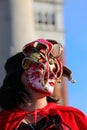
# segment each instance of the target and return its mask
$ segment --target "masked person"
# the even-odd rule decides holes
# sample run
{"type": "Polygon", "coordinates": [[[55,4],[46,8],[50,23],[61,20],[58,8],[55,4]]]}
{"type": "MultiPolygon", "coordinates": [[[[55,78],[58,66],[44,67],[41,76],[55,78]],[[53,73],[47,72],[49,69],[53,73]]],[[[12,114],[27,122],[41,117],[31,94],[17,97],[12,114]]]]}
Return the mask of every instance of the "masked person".
{"type": "Polygon", "coordinates": [[[63,66],[59,58],[63,50],[63,48],[60,44],[53,40],[38,39],[38,40],[32,42],[28,44],[23,47],[23,51],[18,53],[7,60],[5,64],[6,76],[0,89],[0,106],[2,107],[2,111],[0,113],[0,129],[3,130],[87,130],[87,120],[86,116],[82,112],[75,108],[67,106],[62,106],[56,103],[55,99],[51,98],[52,95],[55,87],[56,83],[60,82],[63,75],[67,76],[70,81],[74,82],[74,81],[71,76],[71,71],[67,68],[63,66]],[[57,56],[53,54],[55,44],[56,46],[57,44],[58,51],[57,56]],[[50,103],[47,99],[47,96],[49,100],[50,98],[50,103]]]}

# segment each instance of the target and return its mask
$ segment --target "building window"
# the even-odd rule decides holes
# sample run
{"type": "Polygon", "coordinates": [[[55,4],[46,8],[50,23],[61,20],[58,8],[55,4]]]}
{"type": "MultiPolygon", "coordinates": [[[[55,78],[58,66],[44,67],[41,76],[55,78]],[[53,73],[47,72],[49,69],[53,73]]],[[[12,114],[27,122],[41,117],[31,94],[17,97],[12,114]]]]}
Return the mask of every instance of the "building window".
{"type": "Polygon", "coordinates": [[[52,25],[55,25],[55,13],[52,13],[52,17],[51,15],[52,19],[52,25]]]}
{"type": "Polygon", "coordinates": [[[46,11],[48,12],[43,11],[45,12],[41,11],[37,11],[39,12],[35,12],[35,23],[36,29],[38,29],[43,30],[41,29],[45,30],[49,30],[54,31],[54,29],[56,29],[55,25],[56,27],[56,21],[54,20],[56,20],[55,16],[55,12],[50,12],[46,11]]]}
{"type": "Polygon", "coordinates": [[[38,12],[37,16],[38,14],[38,21],[37,21],[40,25],[42,22],[42,16],[41,12],[38,12]]]}
{"type": "Polygon", "coordinates": [[[45,15],[45,23],[47,26],[48,22],[48,13],[43,14],[45,15]]]}

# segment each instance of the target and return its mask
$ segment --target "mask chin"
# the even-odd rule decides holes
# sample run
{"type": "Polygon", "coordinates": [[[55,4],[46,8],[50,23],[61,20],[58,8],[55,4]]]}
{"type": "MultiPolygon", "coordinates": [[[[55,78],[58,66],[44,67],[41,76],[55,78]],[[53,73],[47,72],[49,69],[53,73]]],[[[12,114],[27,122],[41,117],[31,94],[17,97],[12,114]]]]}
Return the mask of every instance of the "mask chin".
{"type": "Polygon", "coordinates": [[[43,75],[43,71],[45,70],[39,68],[38,66],[40,65],[36,64],[32,64],[32,66],[28,69],[25,71],[25,74],[28,86],[29,87],[33,90],[37,92],[38,92],[48,95],[52,95],[53,94],[54,86],[55,82],[54,84],[54,78],[53,80],[51,76],[51,79],[49,79],[45,82],[44,80],[44,84],[42,79],[43,75]]]}

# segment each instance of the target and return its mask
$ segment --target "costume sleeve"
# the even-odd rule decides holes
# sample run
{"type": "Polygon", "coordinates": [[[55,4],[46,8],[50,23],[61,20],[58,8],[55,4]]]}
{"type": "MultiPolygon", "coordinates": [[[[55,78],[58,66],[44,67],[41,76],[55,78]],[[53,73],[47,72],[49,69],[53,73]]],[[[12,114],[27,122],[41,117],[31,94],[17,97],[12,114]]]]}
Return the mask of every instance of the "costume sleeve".
{"type": "Polygon", "coordinates": [[[82,112],[78,110],[77,109],[74,113],[74,117],[79,130],[87,130],[87,116],[82,112]]]}
{"type": "Polygon", "coordinates": [[[87,117],[84,113],[79,110],[75,108],[71,108],[67,107],[68,110],[67,111],[63,111],[62,120],[63,118],[64,123],[66,123],[71,129],[72,130],[87,130],[87,117]]]}

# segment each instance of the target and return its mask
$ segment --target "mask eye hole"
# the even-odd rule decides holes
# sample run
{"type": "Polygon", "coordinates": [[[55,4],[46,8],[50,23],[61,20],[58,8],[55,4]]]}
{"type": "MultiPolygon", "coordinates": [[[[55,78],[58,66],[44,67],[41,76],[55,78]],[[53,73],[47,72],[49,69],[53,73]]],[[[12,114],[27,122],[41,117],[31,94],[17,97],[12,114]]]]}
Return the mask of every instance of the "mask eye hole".
{"type": "Polygon", "coordinates": [[[56,66],[53,68],[53,72],[56,74],[57,74],[58,68],[57,64],[53,64],[56,66]]]}
{"type": "Polygon", "coordinates": [[[49,61],[50,70],[55,74],[57,74],[58,68],[56,61],[54,58],[50,58],[49,61]]]}

